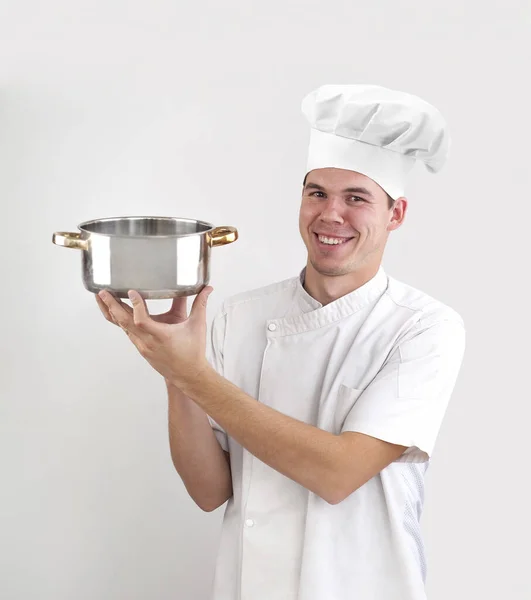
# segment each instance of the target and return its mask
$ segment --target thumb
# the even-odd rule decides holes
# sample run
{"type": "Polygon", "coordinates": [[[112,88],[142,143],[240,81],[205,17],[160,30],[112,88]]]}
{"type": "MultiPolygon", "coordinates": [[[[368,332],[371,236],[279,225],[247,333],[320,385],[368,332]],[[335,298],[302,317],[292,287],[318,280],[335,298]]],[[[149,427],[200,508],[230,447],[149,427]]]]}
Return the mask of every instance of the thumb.
{"type": "Polygon", "coordinates": [[[213,290],[212,286],[207,286],[197,295],[194,301],[191,309],[190,318],[197,319],[206,320],[206,309],[209,297],[213,290]]]}

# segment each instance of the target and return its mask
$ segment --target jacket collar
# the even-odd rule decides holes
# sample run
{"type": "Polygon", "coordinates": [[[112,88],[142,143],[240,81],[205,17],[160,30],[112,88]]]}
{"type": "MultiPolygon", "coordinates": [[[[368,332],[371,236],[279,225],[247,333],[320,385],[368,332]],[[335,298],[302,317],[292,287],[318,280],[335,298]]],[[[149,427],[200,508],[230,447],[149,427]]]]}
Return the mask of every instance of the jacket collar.
{"type": "Polygon", "coordinates": [[[276,329],[268,333],[273,337],[296,334],[326,326],[354,314],[380,297],[387,288],[388,282],[388,277],[381,265],[375,276],[363,285],[351,292],[324,306],[307,292],[304,287],[306,267],[303,268],[298,277],[294,278],[294,299],[298,308],[297,312],[283,318],[267,321],[276,325],[276,329]]]}

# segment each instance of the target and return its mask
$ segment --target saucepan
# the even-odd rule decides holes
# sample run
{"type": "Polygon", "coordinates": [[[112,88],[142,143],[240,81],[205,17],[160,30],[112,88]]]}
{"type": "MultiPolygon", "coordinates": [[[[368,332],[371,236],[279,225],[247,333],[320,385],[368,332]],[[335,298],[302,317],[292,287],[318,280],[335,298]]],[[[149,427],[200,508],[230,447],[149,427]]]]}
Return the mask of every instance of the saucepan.
{"type": "Polygon", "coordinates": [[[127,298],[128,290],[136,290],[146,299],[164,299],[196,295],[210,282],[210,272],[211,248],[229,244],[239,239],[236,228],[228,226],[215,227],[210,223],[204,221],[182,218],[150,216],[127,216],[98,219],[84,222],[78,225],[79,232],[54,232],[52,240],[54,244],[82,251],[82,276],[85,289],[96,294],[104,288],[119,298],[127,298]]]}

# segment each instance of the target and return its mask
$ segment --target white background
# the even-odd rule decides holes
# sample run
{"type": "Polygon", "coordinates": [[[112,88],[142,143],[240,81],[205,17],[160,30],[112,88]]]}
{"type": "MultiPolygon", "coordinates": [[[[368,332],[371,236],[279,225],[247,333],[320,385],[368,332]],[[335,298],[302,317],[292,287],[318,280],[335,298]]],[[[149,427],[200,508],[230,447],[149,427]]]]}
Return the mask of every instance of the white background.
{"type": "MultiPolygon", "coordinates": [[[[207,600],[224,508],[205,514],[192,502],[171,463],[167,435],[167,402],[162,378],[144,361],[123,333],[102,318],[93,296],[82,287],[80,253],[51,244],[53,231],[75,231],[82,220],[111,216],[162,215],[196,218],[239,228],[239,242],[213,251],[209,323],[223,297],[296,275],[305,264],[306,253],[298,232],[297,219],[309,131],[299,108],[302,96],[323,83],[374,83],[417,94],[436,105],[445,114],[454,138],[448,166],[437,176],[417,168],[408,189],[409,209],[405,225],[391,236],[383,264],[387,272],[449,304],[464,316],[468,334],[467,353],[428,474],[423,526],[428,550],[428,594],[430,599],[530,599],[528,444],[529,418],[529,269],[530,175],[530,8],[524,0],[420,2],[391,0],[357,3],[350,1],[189,2],[85,1],[3,1],[0,5],[0,198],[2,209],[0,413],[0,597],[4,600],[207,600]]],[[[170,303],[154,300],[149,308],[161,313],[170,303]]]]}

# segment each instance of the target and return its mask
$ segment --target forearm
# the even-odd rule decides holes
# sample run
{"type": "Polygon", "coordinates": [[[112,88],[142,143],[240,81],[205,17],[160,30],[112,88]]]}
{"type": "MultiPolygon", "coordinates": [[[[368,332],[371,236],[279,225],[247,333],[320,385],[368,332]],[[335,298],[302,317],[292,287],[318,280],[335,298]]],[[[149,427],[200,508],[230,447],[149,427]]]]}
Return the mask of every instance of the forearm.
{"type": "Polygon", "coordinates": [[[203,510],[211,510],[220,505],[232,495],[232,486],[230,468],[222,448],[217,440],[204,410],[195,403],[177,388],[167,382],[169,438],[172,461],[190,495],[203,510]]]}
{"type": "Polygon", "coordinates": [[[228,435],[263,462],[333,504],[338,497],[342,484],[337,458],[339,454],[341,443],[338,436],[292,418],[262,404],[219,375],[209,367],[197,381],[180,384],[190,398],[224,428],[228,435]]]}

